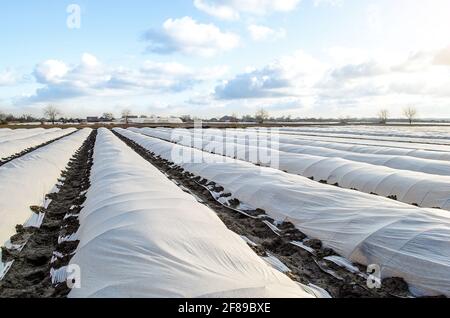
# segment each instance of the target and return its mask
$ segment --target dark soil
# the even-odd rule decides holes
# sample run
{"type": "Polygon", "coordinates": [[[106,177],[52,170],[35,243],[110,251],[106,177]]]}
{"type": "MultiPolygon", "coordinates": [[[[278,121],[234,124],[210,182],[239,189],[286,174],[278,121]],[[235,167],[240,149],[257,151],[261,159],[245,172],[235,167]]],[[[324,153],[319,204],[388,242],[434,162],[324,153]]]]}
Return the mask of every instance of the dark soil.
{"type": "Polygon", "coordinates": [[[32,211],[45,213],[45,217],[40,228],[25,228],[21,225],[17,225],[17,234],[10,239],[13,244],[26,244],[21,251],[12,251],[2,248],[2,257],[4,262],[14,260],[12,266],[0,283],[0,298],[7,298],[16,297],[25,298],[66,297],[69,291],[64,283],[59,286],[52,286],[50,274],[51,269],[67,265],[79,242],[65,242],[58,245],[58,238],[76,232],[79,226],[77,217],[64,218],[68,214],[75,215],[81,211],[81,205],[85,199],[85,192],[90,186],[89,179],[92,162],[93,149],[96,137],[96,131],[94,131],[71,159],[65,171],[62,172],[60,181],[59,192],[46,196],[52,200],[47,209],[40,207],[32,207],[32,211]],[[58,254],[63,257],[53,257],[58,254]]]}
{"type": "MultiPolygon", "coordinates": [[[[319,240],[305,240],[303,244],[310,247],[315,251],[311,252],[290,243],[294,241],[301,241],[308,238],[290,223],[277,224],[276,231],[272,230],[275,226],[272,221],[263,210],[241,211],[236,210],[240,202],[236,199],[228,201],[228,206],[217,202],[218,193],[224,190],[221,186],[197,176],[191,174],[167,161],[162,159],[130,140],[114,132],[118,137],[145,159],[163,172],[166,176],[177,184],[185,191],[196,197],[199,201],[215,211],[228,228],[239,235],[245,236],[257,245],[248,244],[259,256],[265,256],[269,253],[275,256],[292,271],[287,273],[291,278],[306,285],[313,284],[327,290],[331,296],[339,298],[377,298],[410,297],[407,284],[401,278],[393,278],[383,281],[382,288],[378,289],[368,289],[367,280],[363,275],[355,274],[324,259],[325,257],[337,254],[330,249],[324,248],[319,240]],[[268,221],[272,226],[268,227],[268,221]]],[[[223,193],[219,197],[231,198],[233,194],[223,193]]],[[[357,265],[362,273],[366,273],[366,268],[361,265],[357,265]]]]}
{"type": "Polygon", "coordinates": [[[74,132],[68,134],[49,141],[34,147],[28,148],[19,153],[18,153],[7,158],[0,158],[0,167],[5,164],[13,160],[32,152],[38,149],[48,145],[54,142],[71,135],[78,131],[74,131],[74,132]]]}

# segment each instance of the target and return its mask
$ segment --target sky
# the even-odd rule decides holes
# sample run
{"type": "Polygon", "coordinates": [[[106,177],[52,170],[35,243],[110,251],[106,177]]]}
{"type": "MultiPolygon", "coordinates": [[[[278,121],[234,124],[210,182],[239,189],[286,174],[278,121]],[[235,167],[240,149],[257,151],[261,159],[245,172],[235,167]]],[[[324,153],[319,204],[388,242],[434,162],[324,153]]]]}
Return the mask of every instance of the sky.
{"type": "Polygon", "coordinates": [[[273,116],[312,117],[373,117],[382,109],[388,109],[391,117],[400,117],[405,106],[414,106],[422,118],[450,118],[450,1],[446,0],[132,0],[71,0],[2,0],[0,4],[0,111],[22,114],[42,115],[42,109],[49,104],[57,106],[64,115],[70,117],[98,116],[110,111],[118,116],[123,109],[130,109],[137,115],[179,116],[188,114],[203,118],[251,114],[263,107],[273,116]]]}

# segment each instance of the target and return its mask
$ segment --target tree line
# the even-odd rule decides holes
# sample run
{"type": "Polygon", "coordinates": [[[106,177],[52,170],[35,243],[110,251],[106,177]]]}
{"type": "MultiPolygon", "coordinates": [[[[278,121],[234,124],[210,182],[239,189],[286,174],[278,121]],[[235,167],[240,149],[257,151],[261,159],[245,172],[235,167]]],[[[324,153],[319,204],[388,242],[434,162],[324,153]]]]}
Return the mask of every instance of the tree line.
{"type": "MultiPolygon", "coordinates": [[[[206,121],[213,122],[254,122],[260,124],[274,122],[297,122],[301,121],[314,122],[323,122],[338,121],[343,124],[353,121],[362,120],[359,118],[352,118],[348,117],[334,118],[294,118],[291,116],[272,117],[265,109],[260,109],[253,115],[246,115],[239,117],[235,114],[224,116],[220,118],[211,118],[206,121]]],[[[410,106],[403,109],[402,112],[403,117],[411,124],[418,118],[418,110],[414,107],[410,106]]],[[[379,124],[387,124],[390,117],[389,109],[380,109],[375,119],[379,124]]],[[[185,115],[180,117],[185,123],[193,122],[200,119],[189,115],[185,115]]]]}
{"type": "MultiPolygon", "coordinates": [[[[246,115],[239,117],[237,114],[227,115],[220,118],[210,118],[205,120],[212,122],[252,122],[260,124],[274,122],[292,122],[305,121],[318,122],[335,121],[337,118],[292,118],[290,115],[286,116],[276,117],[270,116],[269,112],[262,107],[256,111],[254,115],[246,115]]],[[[12,122],[28,123],[35,122],[44,122],[48,121],[55,125],[56,122],[71,123],[75,123],[85,121],[80,119],[67,118],[63,117],[61,112],[55,105],[49,105],[43,109],[43,118],[37,118],[29,114],[25,114],[18,117],[11,114],[5,114],[0,111],[0,124],[6,124],[12,122]]],[[[410,106],[403,109],[402,114],[405,119],[411,124],[418,118],[418,110],[414,107],[410,106]]],[[[376,120],[381,124],[386,124],[390,118],[390,114],[388,109],[383,108],[377,113],[376,120]]],[[[122,117],[127,124],[133,112],[129,109],[122,110],[122,117]]],[[[101,116],[102,121],[111,121],[115,120],[113,113],[107,112],[101,116]]],[[[188,123],[193,122],[199,118],[193,117],[189,115],[180,116],[183,122],[188,123]]],[[[351,118],[347,117],[337,119],[343,124],[359,120],[356,118],[351,118]]]]}
{"type": "Polygon", "coordinates": [[[66,123],[67,122],[71,123],[79,122],[79,119],[60,117],[62,114],[57,107],[53,106],[54,105],[49,105],[43,109],[43,117],[36,117],[30,114],[24,114],[20,116],[16,116],[12,114],[6,114],[0,111],[0,124],[7,124],[12,122],[27,123],[39,122],[42,123],[46,121],[50,121],[54,125],[57,121],[66,123]]]}
{"type": "MultiPolygon", "coordinates": [[[[415,107],[409,106],[410,107],[405,107],[402,112],[403,116],[406,118],[410,125],[412,124],[414,120],[416,120],[418,113],[417,109],[415,107]]],[[[387,123],[389,119],[389,110],[387,109],[381,109],[378,113],[378,117],[380,125],[381,124],[387,124],[387,123]]]]}

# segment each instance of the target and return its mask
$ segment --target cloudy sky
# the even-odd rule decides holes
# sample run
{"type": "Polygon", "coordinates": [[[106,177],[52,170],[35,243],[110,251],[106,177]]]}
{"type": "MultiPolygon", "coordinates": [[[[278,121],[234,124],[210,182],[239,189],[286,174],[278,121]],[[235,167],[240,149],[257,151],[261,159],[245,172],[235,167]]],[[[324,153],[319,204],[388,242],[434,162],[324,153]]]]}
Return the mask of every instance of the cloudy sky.
{"type": "Polygon", "coordinates": [[[274,116],[310,117],[374,116],[380,108],[389,108],[392,116],[399,116],[404,106],[415,105],[422,117],[450,117],[450,0],[134,0],[71,0],[2,0],[0,6],[0,111],[7,112],[41,114],[41,109],[49,103],[57,105],[66,116],[100,115],[106,111],[119,112],[130,107],[136,114],[177,115],[189,114],[202,117],[221,116],[227,114],[252,114],[260,107],[264,107],[274,116]]]}

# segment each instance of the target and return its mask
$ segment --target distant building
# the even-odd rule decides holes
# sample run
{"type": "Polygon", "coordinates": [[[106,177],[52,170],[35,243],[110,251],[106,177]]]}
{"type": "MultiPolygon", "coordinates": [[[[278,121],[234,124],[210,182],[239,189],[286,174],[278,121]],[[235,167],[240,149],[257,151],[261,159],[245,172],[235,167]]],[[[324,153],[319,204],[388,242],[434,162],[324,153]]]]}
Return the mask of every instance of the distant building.
{"type": "Polygon", "coordinates": [[[218,120],[221,122],[237,122],[237,118],[236,118],[232,116],[224,116],[218,120]]]}
{"type": "Polygon", "coordinates": [[[92,117],[87,117],[86,121],[89,123],[98,123],[100,121],[98,117],[90,116],[92,117]]]}

